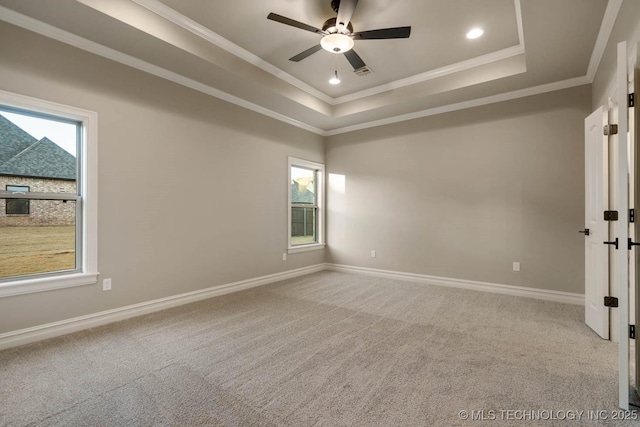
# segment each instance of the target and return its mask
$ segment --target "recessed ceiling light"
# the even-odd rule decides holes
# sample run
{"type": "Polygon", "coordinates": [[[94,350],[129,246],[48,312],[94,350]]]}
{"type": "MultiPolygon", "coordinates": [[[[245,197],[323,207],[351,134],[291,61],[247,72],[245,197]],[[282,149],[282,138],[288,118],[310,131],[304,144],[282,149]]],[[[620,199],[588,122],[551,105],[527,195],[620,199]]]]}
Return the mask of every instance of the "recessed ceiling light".
{"type": "Polygon", "coordinates": [[[466,36],[469,39],[475,39],[480,37],[484,34],[484,30],[483,30],[479,28],[474,28],[467,33],[466,36]]]}

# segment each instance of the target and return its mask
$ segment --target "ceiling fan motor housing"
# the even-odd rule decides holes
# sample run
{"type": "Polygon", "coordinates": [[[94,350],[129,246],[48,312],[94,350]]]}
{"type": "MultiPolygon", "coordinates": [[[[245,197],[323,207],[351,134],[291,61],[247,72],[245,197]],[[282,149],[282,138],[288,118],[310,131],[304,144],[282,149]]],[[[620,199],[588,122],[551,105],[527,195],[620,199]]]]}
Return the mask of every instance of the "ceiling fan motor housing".
{"type": "MultiPolygon", "coordinates": [[[[334,34],[340,32],[336,24],[337,18],[331,18],[327,20],[326,20],[322,27],[322,30],[330,34],[334,34]]],[[[347,26],[346,31],[342,31],[341,34],[349,35],[353,33],[354,31],[351,22],[349,22],[347,26]]]]}

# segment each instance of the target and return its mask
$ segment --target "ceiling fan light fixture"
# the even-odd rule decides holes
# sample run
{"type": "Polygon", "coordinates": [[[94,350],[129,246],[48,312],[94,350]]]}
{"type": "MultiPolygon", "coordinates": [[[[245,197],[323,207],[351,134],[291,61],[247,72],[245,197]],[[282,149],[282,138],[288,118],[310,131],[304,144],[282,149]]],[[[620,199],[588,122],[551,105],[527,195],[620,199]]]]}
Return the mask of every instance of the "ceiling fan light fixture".
{"type": "Polygon", "coordinates": [[[322,48],[329,52],[334,53],[343,53],[348,51],[352,49],[354,44],[354,40],[350,37],[343,34],[336,33],[324,36],[321,40],[321,44],[322,48]]]}

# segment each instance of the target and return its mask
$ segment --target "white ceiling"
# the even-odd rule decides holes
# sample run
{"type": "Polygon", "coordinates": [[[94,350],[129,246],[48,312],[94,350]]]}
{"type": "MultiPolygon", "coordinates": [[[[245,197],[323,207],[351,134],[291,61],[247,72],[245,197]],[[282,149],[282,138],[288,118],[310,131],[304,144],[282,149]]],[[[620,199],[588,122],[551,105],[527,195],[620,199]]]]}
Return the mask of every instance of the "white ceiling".
{"type": "Polygon", "coordinates": [[[319,35],[266,19],[270,11],[321,29],[324,20],[335,16],[328,0],[267,0],[258,2],[249,0],[55,0],[0,0],[0,19],[140,69],[320,134],[327,135],[588,83],[592,80],[622,0],[360,0],[351,21],[356,31],[402,26],[412,26],[410,39],[382,40],[357,40],[354,49],[375,73],[358,77],[344,57],[321,50],[297,64],[289,58],[319,43],[319,35]],[[476,40],[466,40],[465,33],[474,26],[483,27],[486,35],[476,40]],[[342,83],[336,87],[327,83],[337,66],[342,83]]]}

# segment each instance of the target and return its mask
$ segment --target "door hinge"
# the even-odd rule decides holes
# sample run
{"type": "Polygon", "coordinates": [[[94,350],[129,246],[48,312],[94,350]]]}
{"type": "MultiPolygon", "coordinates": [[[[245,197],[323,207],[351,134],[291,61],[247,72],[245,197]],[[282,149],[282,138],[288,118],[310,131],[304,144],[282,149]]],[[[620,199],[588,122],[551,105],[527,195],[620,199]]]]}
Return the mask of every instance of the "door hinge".
{"type": "Polygon", "coordinates": [[[635,325],[629,325],[629,338],[631,339],[635,339],[636,337],[635,325]]]}
{"type": "Polygon", "coordinates": [[[610,135],[614,135],[618,133],[618,125],[616,124],[612,124],[608,125],[605,125],[604,128],[604,135],[608,136],[610,135]]]}
{"type": "Polygon", "coordinates": [[[630,209],[629,212],[629,221],[630,223],[634,223],[635,221],[635,209],[630,209]]]}
{"type": "Polygon", "coordinates": [[[635,97],[634,93],[630,93],[628,96],[628,107],[631,108],[635,106],[635,97]]]}
{"type": "Polygon", "coordinates": [[[604,299],[604,306],[606,307],[617,308],[618,306],[618,298],[609,296],[605,296],[604,299]]]}
{"type": "Polygon", "coordinates": [[[604,211],[604,221],[617,221],[618,219],[618,211],[613,210],[611,211],[604,211]]]}

